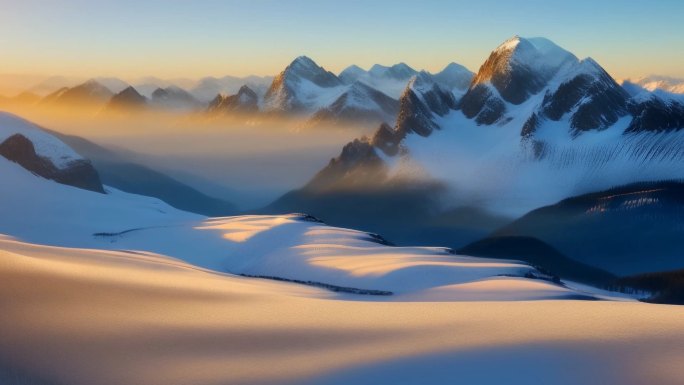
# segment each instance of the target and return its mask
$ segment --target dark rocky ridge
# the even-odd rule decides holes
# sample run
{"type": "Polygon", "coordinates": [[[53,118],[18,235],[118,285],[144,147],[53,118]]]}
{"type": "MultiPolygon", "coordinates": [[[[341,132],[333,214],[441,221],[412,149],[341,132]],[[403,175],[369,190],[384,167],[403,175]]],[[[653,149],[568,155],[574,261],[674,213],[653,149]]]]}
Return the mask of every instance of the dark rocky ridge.
{"type": "Polygon", "coordinates": [[[627,114],[627,102],[629,95],[607,72],[591,59],[587,59],[579,65],[589,67],[587,72],[579,74],[575,77],[561,84],[553,94],[547,92],[542,103],[542,112],[543,116],[552,120],[560,120],[564,115],[574,111],[571,120],[571,128],[575,134],[585,131],[596,129],[604,129],[614,124],[621,117],[627,114]]]}
{"type": "Polygon", "coordinates": [[[423,136],[429,136],[434,130],[439,128],[434,121],[434,116],[445,116],[449,111],[457,108],[457,103],[452,93],[443,89],[437,84],[432,81],[431,75],[422,72],[411,82],[402,95],[399,102],[399,112],[395,126],[392,128],[386,124],[379,127],[373,137],[371,143],[388,155],[393,156],[399,152],[399,144],[408,134],[413,133],[423,136]]]}
{"type": "Polygon", "coordinates": [[[259,111],[258,104],[258,96],[252,89],[245,85],[239,89],[237,94],[228,96],[218,95],[209,104],[207,111],[211,113],[251,113],[259,111]]]}
{"type": "Polygon", "coordinates": [[[62,169],[58,168],[47,158],[39,156],[36,152],[33,143],[27,138],[19,133],[11,136],[0,144],[0,154],[7,159],[18,164],[27,170],[41,177],[63,184],[101,193],[105,193],[98,173],[92,165],[90,161],[84,159],[72,161],[66,168],[62,169]]]}
{"type": "Polygon", "coordinates": [[[684,237],[684,184],[679,182],[661,182],[657,183],[638,183],[566,199],[556,204],[534,210],[517,220],[493,233],[491,237],[512,236],[533,237],[547,243],[572,259],[621,275],[670,270],[684,267],[684,245],[681,241],[684,237]]]}
{"type": "Polygon", "coordinates": [[[684,128],[684,104],[676,101],[667,101],[655,96],[643,101],[629,103],[628,107],[629,111],[634,117],[627,129],[626,133],[674,131],[684,128]]]}

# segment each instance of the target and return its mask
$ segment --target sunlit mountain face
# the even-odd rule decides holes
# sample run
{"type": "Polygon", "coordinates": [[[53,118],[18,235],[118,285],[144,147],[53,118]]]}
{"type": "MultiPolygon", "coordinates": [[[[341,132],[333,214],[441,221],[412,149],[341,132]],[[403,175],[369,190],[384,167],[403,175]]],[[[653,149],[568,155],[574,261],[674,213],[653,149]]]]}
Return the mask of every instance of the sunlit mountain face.
{"type": "Polygon", "coordinates": [[[29,1],[1,6],[0,31],[3,57],[0,78],[0,385],[238,384],[581,384],[676,385],[684,383],[684,242],[684,49],[683,5],[675,2],[605,4],[585,1],[544,3],[459,2],[417,4],[401,1],[350,2],[120,2],[108,4],[67,0],[58,5],[29,1]]]}

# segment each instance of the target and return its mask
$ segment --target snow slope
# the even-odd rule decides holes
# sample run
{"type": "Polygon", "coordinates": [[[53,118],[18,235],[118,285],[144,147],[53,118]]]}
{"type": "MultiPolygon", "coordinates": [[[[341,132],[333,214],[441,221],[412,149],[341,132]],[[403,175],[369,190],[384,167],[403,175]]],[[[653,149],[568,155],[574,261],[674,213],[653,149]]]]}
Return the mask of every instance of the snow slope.
{"type": "Polygon", "coordinates": [[[508,280],[516,288],[518,279],[501,280],[501,276],[544,276],[534,269],[521,263],[456,256],[441,248],[390,247],[378,236],[359,231],[330,227],[301,215],[255,216],[208,218],[180,211],[156,199],[129,194],[106,187],[107,194],[100,194],[60,184],[36,176],[14,163],[0,158],[0,174],[7,183],[0,184],[0,234],[11,235],[28,242],[80,248],[137,250],[162,254],[217,271],[315,282],[360,289],[394,292],[393,300],[410,293],[412,300],[434,297],[439,300],[484,299],[578,298],[586,295],[542,280],[536,280],[536,289],[531,291],[526,288],[513,294],[495,290],[474,295],[468,287],[457,289],[453,285],[479,282],[486,287],[493,285],[499,287],[508,280]]]}
{"type": "MultiPolygon", "coordinates": [[[[534,269],[520,263],[452,255],[440,248],[385,247],[378,238],[363,232],[330,227],[317,222],[303,220],[301,215],[207,218],[179,211],[156,199],[123,193],[109,188],[107,195],[76,189],[36,177],[15,164],[4,161],[0,163],[0,172],[13,183],[0,185],[0,213],[3,219],[0,223],[0,234],[12,235],[29,242],[82,248],[138,250],[157,253],[181,259],[195,265],[223,272],[318,282],[339,286],[371,290],[390,291],[398,295],[389,299],[400,299],[402,294],[411,294],[411,299],[430,298],[433,289],[445,286],[496,279],[495,285],[501,285],[499,275],[522,276],[529,274],[542,275],[534,269]]],[[[549,298],[577,298],[585,295],[539,280],[538,290],[502,295],[502,299],[549,298]]],[[[473,298],[471,293],[445,287],[434,298],[455,300],[473,298]],[[446,296],[443,290],[451,290],[452,296],[446,296]]],[[[478,298],[500,299],[495,291],[489,294],[480,293],[478,298]]]]}
{"type": "Polygon", "coordinates": [[[0,240],[0,382],[12,384],[197,384],[363,384],[396,383],[548,384],[681,384],[684,336],[681,326],[684,308],[629,302],[588,301],[456,302],[375,302],[331,300],[328,292],[303,286],[236,277],[201,269],[183,262],[150,253],[70,249],[32,245],[5,238],[0,240]]]}

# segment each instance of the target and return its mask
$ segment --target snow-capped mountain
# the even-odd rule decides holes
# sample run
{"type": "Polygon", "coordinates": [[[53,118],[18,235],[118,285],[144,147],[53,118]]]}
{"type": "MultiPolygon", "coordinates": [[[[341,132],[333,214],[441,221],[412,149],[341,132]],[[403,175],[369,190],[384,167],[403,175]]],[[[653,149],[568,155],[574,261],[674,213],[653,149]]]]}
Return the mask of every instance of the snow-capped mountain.
{"type": "Polygon", "coordinates": [[[434,80],[434,75],[419,73],[407,86],[400,100],[400,109],[394,126],[381,125],[373,135],[352,141],[301,189],[288,193],[267,208],[272,210],[309,212],[337,225],[348,225],[361,215],[372,230],[392,235],[404,242],[437,242],[455,247],[495,229],[496,217],[514,218],[536,208],[554,203],[569,197],[631,183],[684,178],[681,163],[684,159],[684,108],[676,95],[658,92],[632,97],[591,58],[581,60],[548,40],[514,37],[495,49],[476,75],[464,96],[459,100],[434,80]],[[465,209],[473,226],[445,214],[465,209]],[[394,217],[393,221],[374,223],[377,216],[394,217]],[[399,230],[408,225],[416,230],[408,234],[399,230]]]}
{"type": "Polygon", "coordinates": [[[262,111],[310,116],[309,123],[314,125],[323,122],[347,122],[384,123],[393,124],[399,111],[398,90],[404,91],[412,77],[418,76],[440,84],[443,89],[456,95],[462,95],[473,74],[463,67],[453,63],[440,73],[433,75],[423,71],[417,72],[403,62],[390,67],[375,65],[368,72],[354,65],[347,68],[337,76],[321,67],[308,57],[302,56],[297,58],[279,75],[274,80],[262,103],[262,111]]]}
{"type": "Polygon", "coordinates": [[[202,103],[200,102],[188,92],[179,87],[173,86],[168,86],[164,88],[158,88],[153,91],[149,99],[150,104],[155,107],[164,109],[182,111],[192,111],[201,107],[202,103]]]}
{"type": "MultiPolygon", "coordinates": [[[[547,39],[514,37],[495,49],[479,70],[468,90],[458,103],[442,92],[433,77],[422,75],[413,80],[402,96],[400,112],[395,127],[382,126],[368,142],[388,168],[387,178],[416,178],[445,182],[464,199],[477,199],[488,207],[507,211],[506,205],[524,211],[562,199],[575,193],[587,192],[631,182],[684,177],[675,163],[684,156],[684,139],[677,130],[683,127],[681,103],[677,99],[656,93],[632,99],[592,58],[580,60],[547,39]],[[483,183],[477,179],[485,176],[491,180],[483,190],[483,183]]],[[[352,166],[344,175],[352,175],[352,166]]]]}
{"type": "Polygon", "coordinates": [[[355,65],[349,66],[339,74],[340,79],[346,84],[351,84],[355,82],[361,82],[371,87],[376,89],[393,98],[398,99],[405,88],[407,83],[411,77],[419,72],[404,63],[400,63],[390,66],[385,66],[377,64],[373,65],[370,70],[367,71],[355,65]]]}
{"type": "Polygon", "coordinates": [[[475,74],[473,73],[465,67],[457,63],[453,62],[447,65],[443,70],[437,73],[433,74],[434,81],[442,86],[450,90],[460,97],[469,87],[475,74]]]}
{"type": "Polygon", "coordinates": [[[404,63],[399,63],[388,67],[383,65],[377,64],[373,65],[368,72],[369,75],[375,78],[386,78],[406,81],[416,74],[417,71],[404,63]]]}
{"type": "Polygon", "coordinates": [[[225,95],[219,94],[211,101],[207,110],[209,113],[228,114],[235,113],[239,114],[246,113],[253,113],[258,112],[258,101],[259,103],[258,95],[252,89],[245,85],[238,90],[237,94],[231,95],[225,95]]]}
{"type": "MultiPolygon", "coordinates": [[[[384,66],[376,64],[367,71],[355,65],[349,66],[339,74],[339,78],[346,84],[350,84],[354,82],[362,82],[396,99],[400,98],[411,78],[424,71],[417,71],[404,63],[400,63],[392,66],[384,66]]],[[[459,64],[455,63],[449,63],[442,71],[432,74],[434,82],[438,83],[442,87],[452,91],[459,98],[468,88],[474,75],[471,71],[459,64]]]]}
{"type": "Polygon", "coordinates": [[[106,87],[95,80],[91,79],[82,84],[71,88],[65,87],[47,95],[39,102],[43,105],[54,106],[77,106],[99,107],[105,104],[115,94],[106,87]]]}
{"type": "MultiPolygon", "coordinates": [[[[104,192],[99,176],[89,160],[82,157],[60,140],[27,121],[7,113],[0,113],[0,156],[19,165],[29,172],[43,178],[52,180],[59,183],[97,192],[104,192]]],[[[11,180],[6,180],[2,183],[13,184],[11,180]]]]}
{"type": "Polygon", "coordinates": [[[356,81],[349,86],[332,104],[317,111],[311,118],[311,123],[315,124],[323,121],[328,122],[393,122],[398,112],[399,102],[383,93],[371,87],[360,81],[356,81]]]}
{"type": "Polygon", "coordinates": [[[364,76],[368,75],[368,71],[367,71],[360,67],[356,65],[351,65],[346,68],[338,74],[339,79],[345,84],[351,84],[355,82],[364,76]]]}
{"type": "Polygon", "coordinates": [[[264,111],[278,113],[298,113],[305,114],[314,112],[331,104],[346,90],[342,81],[334,74],[317,65],[313,60],[305,56],[298,57],[279,74],[275,78],[264,96],[263,105],[264,111]]]}

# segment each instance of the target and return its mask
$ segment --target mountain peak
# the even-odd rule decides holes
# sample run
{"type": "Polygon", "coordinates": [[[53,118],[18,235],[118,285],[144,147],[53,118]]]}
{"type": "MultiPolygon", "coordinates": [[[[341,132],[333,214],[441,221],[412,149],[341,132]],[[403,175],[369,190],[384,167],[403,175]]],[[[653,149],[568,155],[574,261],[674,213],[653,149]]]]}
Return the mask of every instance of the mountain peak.
{"type": "Polygon", "coordinates": [[[504,55],[511,61],[541,70],[556,70],[565,63],[578,61],[577,57],[548,39],[541,37],[524,38],[516,35],[503,43],[492,52],[492,55],[504,55]]]}
{"type": "Polygon", "coordinates": [[[523,38],[515,35],[497,47],[480,68],[471,85],[471,89],[477,85],[490,83],[506,101],[515,104],[520,104],[530,96],[543,88],[551,78],[565,66],[578,63],[577,57],[549,40],[544,38],[523,38]]]}
{"type": "Polygon", "coordinates": [[[401,62],[390,66],[386,66],[378,64],[373,65],[369,71],[370,74],[374,77],[380,77],[391,78],[399,80],[406,80],[410,79],[414,75],[416,75],[418,71],[417,71],[405,63],[401,62]]]}
{"type": "MultiPolygon", "coordinates": [[[[297,82],[300,79],[306,79],[321,87],[333,87],[341,84],[341,81],[332,73],[326,70],[307,56],[299,56],[293,60],[279,76],[285,79],[290,79],[297,82]]],[[[274,79],[275,82],[278,79],[274,79]]]]}
{"type": "Polygon", "coordinates": [[[320,68],[316,62],[307,56],[302,55],[297,57],[292,61],[288,67],[288,68],[293,67],[299,67],[309,69],[315,69],[320,68]]]}
{"type": "Polygon", "coordinates": [[[85,82],[81,84],[81,86],[90,87],[104,87],[99,81],[93,78],[86,80],[85,82]]]}
{"type": "Polygon", "coordinates": [[[117,94],[118,95],[125,96],[138,97],[142,97],[142,96],[133,86],[129,86],[117,94]]]}
{"type": "Polygon", "coordinates": [[[118,111],[120,112],[129,109],[139,109],[147,105],[147,99],[143,96],[132,86],[129,86],[113,96],[107,104],[106,110],[111,111],[118,111]]]}

